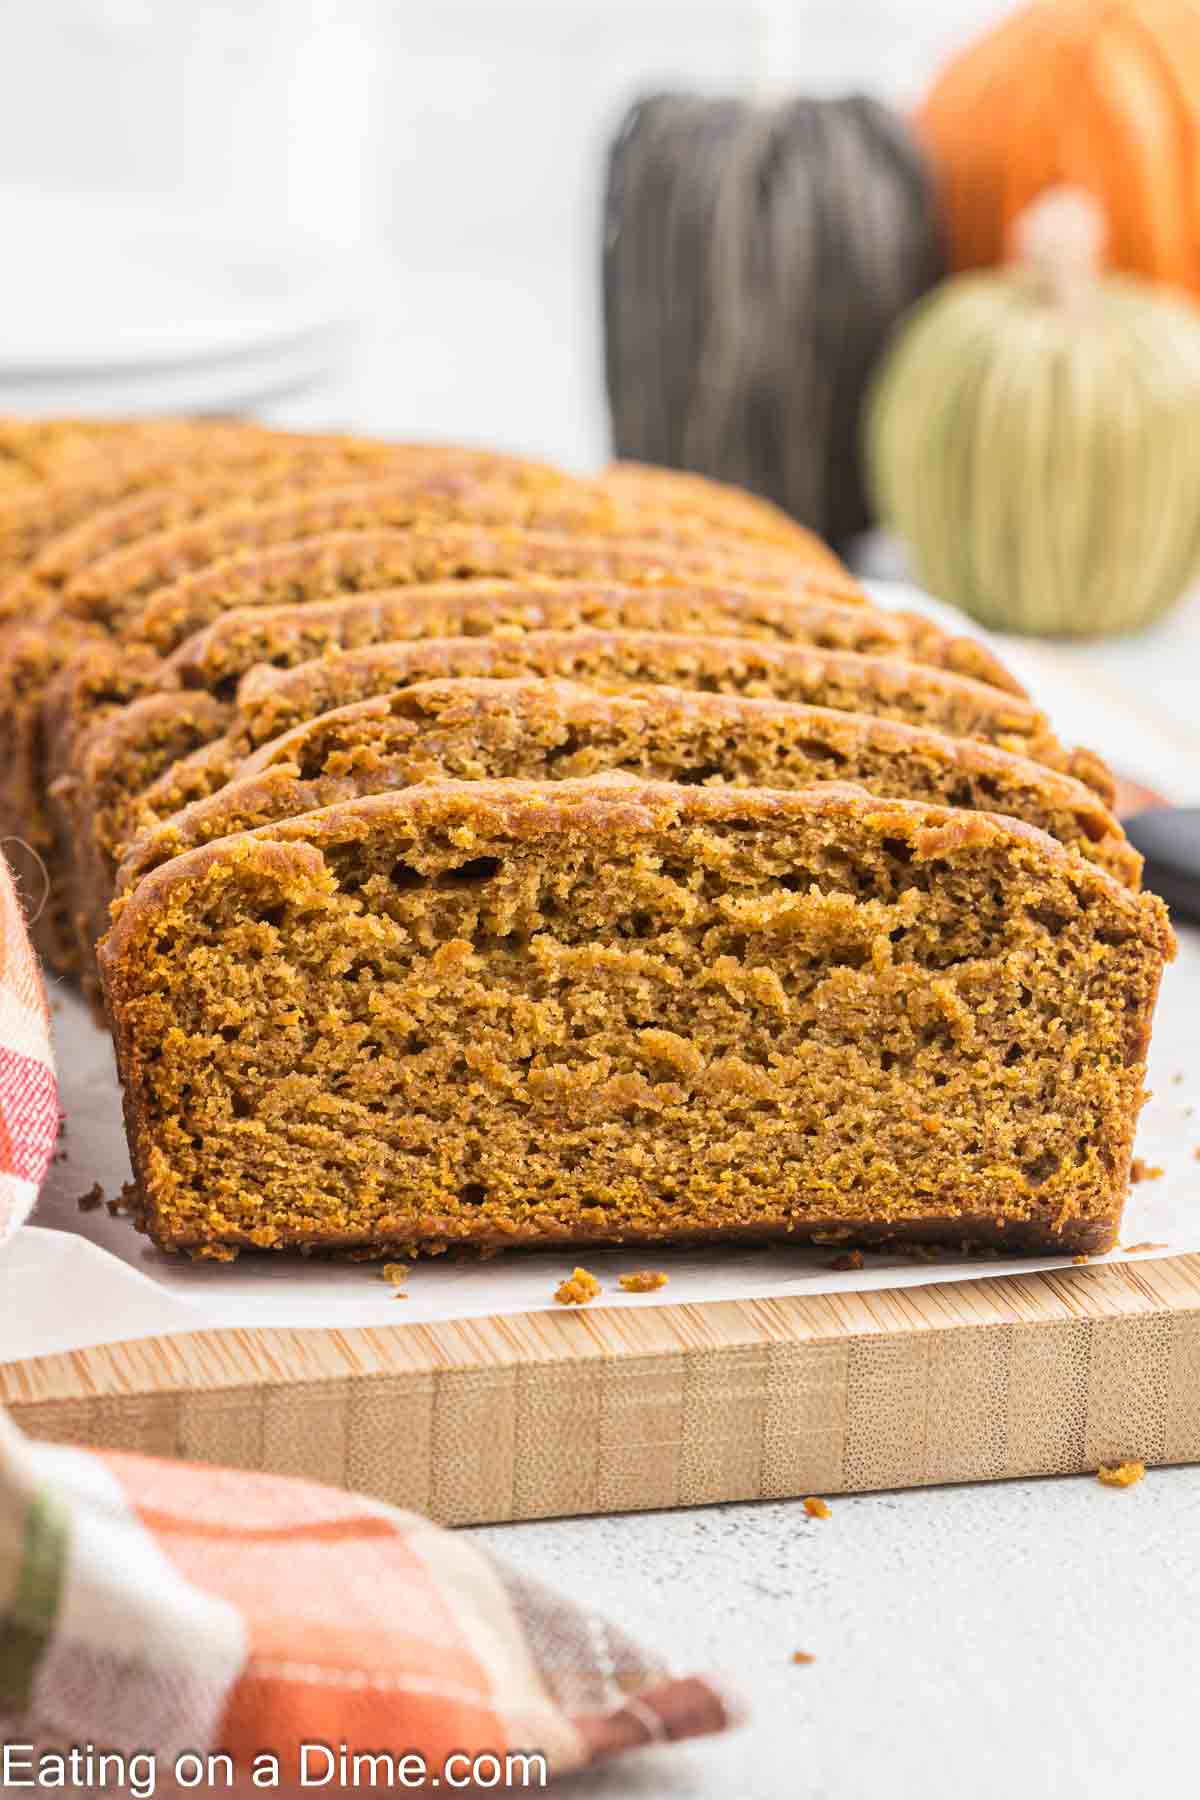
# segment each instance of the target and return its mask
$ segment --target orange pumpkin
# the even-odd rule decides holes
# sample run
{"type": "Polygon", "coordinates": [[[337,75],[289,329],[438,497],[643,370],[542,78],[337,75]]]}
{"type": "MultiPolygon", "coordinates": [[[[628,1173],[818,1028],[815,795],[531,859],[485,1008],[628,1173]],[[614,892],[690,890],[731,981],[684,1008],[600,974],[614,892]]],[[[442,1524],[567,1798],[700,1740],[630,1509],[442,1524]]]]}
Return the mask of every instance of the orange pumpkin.
{"type": "Polygon", "coordinates": [[[1003,262],[1013,221],[1043,189],[1065,185],[1089,190],[1099,201],[1109,225],[1108,256],[1113,267],[1200,293],[1200,9],[1195,0],[1035,0],[974,43],[948,65],[919,111],[916,122],[940,175],[951,265],[959,269],[1003,262]]]}

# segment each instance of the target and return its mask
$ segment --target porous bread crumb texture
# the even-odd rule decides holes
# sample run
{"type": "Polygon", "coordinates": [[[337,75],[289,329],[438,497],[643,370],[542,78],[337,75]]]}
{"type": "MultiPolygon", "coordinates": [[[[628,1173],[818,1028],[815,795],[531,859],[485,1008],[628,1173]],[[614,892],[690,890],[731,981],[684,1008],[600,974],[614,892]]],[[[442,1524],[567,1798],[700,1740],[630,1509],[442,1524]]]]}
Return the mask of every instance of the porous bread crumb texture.
{"type": "Polygon", "coordinates": [[[1071,762],[1035,706],[980,682],[895,660],[747,639],[651,632],[538,632],[505,637],[427,640],[389,644],[335,654],[287,671],[255,670],[243,681],[236,702],[225,706],[209,694],[150,696],[126,708],[80,752],[85,777],[66,803],[74,807],[70,835],[101,860],[98,891],[110,890],[116,863],[136,833],[222,786],[251,751],[307,718],[420,681],[465,676],[500,678],[535,675],[571,680],[612,692],[652,684],[774,698],[891,719],[965,738],[977,738],[1055,768],[1071,762]],[[228,722],[224,737],[216,736],[220,716],[228,722]]]}
{"type": "MultiPolygon", "coordinates": [[[[800,787],[825,779],[851,780],[876,793],[1009,813],[1072,845],[1127,885],[1137,886],[1141,863],[1114,818],[1081,783],[989,746],[873,717],[787,703],[661,687],[606,695],[564,681],[462,679],[425,683],[318,716],[253,753],[217,793],[144,830],[126,851],[114,885],[123,893],[152,868],[189,848],[260,824],[424,780],[446,779],[578,777],[610,769],[689,783],[800,787]]],[[[107,907],[110,882],[95,897],[107,907]]]]}
{"type": "MultiPolygon", "coordinates": [[[[83,954],[102,929],[120,858],[138,832],[224,785],[246,753],[301,720],[411,683],[442,677],[512,678],[523,675],[566,678],[611,691],[652,684],[775,698],[905,722],[962,738],[980,738],[1058,769],[1072,761],[1030,702],[975,680],[901,661],[790,643],[662,631],[580,630],[396,642],[335,654],[284,671],[256,669],[244,679],[235,701],[226,702],[205,691],[150,695],[122,709],[78,747],[76,773],[53,790],[61,815],[59,837],[72,859],[71,897],[83,954]]],[[[1100,837],[1121,842],[1119,832],[1102,827],[1100,837]]],[[[856,774],[843,764],[835,774],[856,774]]]]}
{"type": "Polygon", "coordinates": [[[148,1228],[162,1245],[337,1246],[383,1241],[555,1244],[825,1234],[1088,1250],[1114,1243],[1141,1094],[1150,1014],[1170,936],[1159,901],[1130,893],[1038,833],[1010,821],[873,797],[835,784],[798,793],[642,784],[616,777],[558,783],[439,784],[334,807],[196,850],[149,875],[126,902],[101,956],[148,1228]]]}

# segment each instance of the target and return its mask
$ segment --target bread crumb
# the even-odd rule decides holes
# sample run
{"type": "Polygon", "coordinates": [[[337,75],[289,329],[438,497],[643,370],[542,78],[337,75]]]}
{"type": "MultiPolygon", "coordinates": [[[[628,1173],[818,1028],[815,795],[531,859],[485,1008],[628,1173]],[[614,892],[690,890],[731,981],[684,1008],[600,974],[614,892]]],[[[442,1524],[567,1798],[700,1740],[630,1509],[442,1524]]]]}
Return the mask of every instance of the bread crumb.
{"type": "Polygon", "coordinates": [[[412,1265],[408,1263],[398,1262],[391,1262],[383,1265],[381,1272],[382,1279],[394,1286],[399,1287],[404,1283],[411,1269],[412,1265]]]}
{"type": "Polygon", "coordinates": [[[564,1279],[555,1291],[554,1298],[561,1305],[586,1305],[596,1298],[601,1292],[600,1282],[590,1272],[580,1267],[576,1267],[569,1278],[564,1279]]]}
{"type": "Polygon", "coordinates": [[[669,1277],[665,1272],[654,1270],[641,1270],[619,1276],[619,1285],[624,1291],[632,1293],[645,1293],[659,1290],[667,1284],[669,1277]]]}
{"type": "Polygon", "coordinates": [[[806,1496],[802,1502],[805,1513],[810,1517],[817,1519],[828,1519],[831,1515],[831,1510],[824,1500],[815,1496],[806,1496]]]}
{"type": "Polygon", "coordinates": [[[1089,1262],[1091,1257],[1086,1253],[1078,1253],[1072,1256],[1072,1262],[1076,1264],[1085,1264],[1089,1262]]]}
{"type": "Polygon", "coordinates": [[[1164,1173],[1163,1167],[1156,1165],[1149,1165],[1142,1158],[1138,1157],[1133,1160],[1130,1171],[1130,1181],[1132,1186],[1145,1181],[1160,1179],[1164,1173]]]}
{"type": "Polygon", "coordinates": [[[814,1655],[802,1650],[795,1650],[792,1654],[791,1660],[794,1665],[806,1665],[814,1663],[816,1659],[814,1655]]]}
{"type": "Polygon", "coordinates": [[[1129,1254],[1159,1250],[1165,1250],[1169,1248],[1169,1244],[1147,1241],[1143,1241],[1133,1244],[1120,1246],[1124,1253],[1129,1254]]]}
{"type": "Polygon", "coordinates": [[[99,1209],[104,1201],[104,1192],[101,1184],[97,1180],[86,1193],[77,1196],[76,1203],[78,1210],[82,1213],[89,1213],[99,1209]]]}
{"type": "Polygon", "coordinates": [[[828,1267],[833,1271],[840,1272],[847,1272],[861,1270],[864,1265],[864,1257],[861,1250],[851,1250],[832,1260],[828,1267]]]}
{"type": "Polygon", "coordinates": [[[138,1216],[137,1189],[133,1183],[125,1183],[118,1198],[106,1200],[105,1204],[109,1217],[130,1216],[136,1220],[138,1216]]]}
{"type": "Polygon", "coordinates": [[[1124,1461],[1115,1465],[1101,1465],[1097,1470],[1097,1478],[1102,1485],[1117,1488],[1125,1488],[1136,1484],[1144,1478],[1146,1471],[1145,1464],[1140,1461],[1124,1461]]]}
{"type": "Polygon", "coordinates": [[[1172,1085],[1180,1085],[1184,1082],[1185,1077],[1183,1072],[1177,1072],[1172,1077],[1172,1085]]]}

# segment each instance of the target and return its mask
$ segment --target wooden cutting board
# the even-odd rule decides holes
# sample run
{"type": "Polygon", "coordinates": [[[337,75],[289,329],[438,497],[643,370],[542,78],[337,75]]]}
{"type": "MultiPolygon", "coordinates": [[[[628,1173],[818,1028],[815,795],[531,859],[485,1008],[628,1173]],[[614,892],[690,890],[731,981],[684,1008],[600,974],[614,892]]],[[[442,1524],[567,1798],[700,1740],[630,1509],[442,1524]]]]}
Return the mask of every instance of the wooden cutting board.
{"type": "MultiPolygon", "coordinates": [[[[442,1323],[333,1330],[228,1330],[158,1337],[0,1366],[0,1402],[31,1436],[300,1476],[344,1485],[454,1525],[1092,1470],[1128,1458],[1155,1464],[1200,1461],[1200,1254],[890,1290],[622,1309],[595,1307],[442,1323]]],[[[1147,789],[1130,787],[1121,794],[1125,814],[1162,802],[1147,789]]]]}
{"type": "Polygon", "coordinates": [[[1200,1254],[908,1289],[715,1304],[526,1314],[485,1320],[338,1331],[223,1331],[146,1340],[0,1366],[0,1401],[32,1436],[309,1477],[350,1487],[455,1524],[1087,1471],[1128,1457],[1155,1464],[1200,1460],[1200,1254]]]}

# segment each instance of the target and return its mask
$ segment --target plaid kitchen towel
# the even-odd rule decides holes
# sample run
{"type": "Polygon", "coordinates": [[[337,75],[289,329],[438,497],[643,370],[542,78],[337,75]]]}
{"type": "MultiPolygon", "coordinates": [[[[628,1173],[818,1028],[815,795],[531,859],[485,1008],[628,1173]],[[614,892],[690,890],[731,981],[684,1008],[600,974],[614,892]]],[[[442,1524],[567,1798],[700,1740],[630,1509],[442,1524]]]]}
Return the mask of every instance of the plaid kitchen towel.
{"type": "Polygon", "coordinates": [[[0,1244],[26,1219],[52,1154],[58,1131],[58,1102],[50,1049],[48,1019],[42,986],[8,867],[0,854],[0,1244]]]}
{"type": "Polygon", "coordinates": [[[208,1791],[267,1786],[325,1785],[402,1788],[424,1775],[431,1787],[540,1788],[551,1778],[641,1745],[721,1730],[731,1723],[729,1707],[711,1680],[670,1674],[631,1639],[578,1604],[516,1574],[470,1541],[411,1514],[307,1482],[30,1443],[0,1413],[0,1747],[9,1764],[0,1790],[65,1768],[87,1792],[157,1774],[208,1791]]]}
{"type": "MultiPolygon", "coordinates": [[[[78,1794],[325,1789],[524,1789],[640,1745],[724,1729],[731,1713],[712,1681],[672,1675],[635,1642],[580,1605],[514,1573],[462,1536],[369,1500],[299,1481],[28,1442],[0,1411],[0,1793],[45,1789],[78,1794]]],[[[0,1246],[27,1214],[56,1142],[58,1114],[44,997],[9,875],[0,857],[0,1246]]]]}

